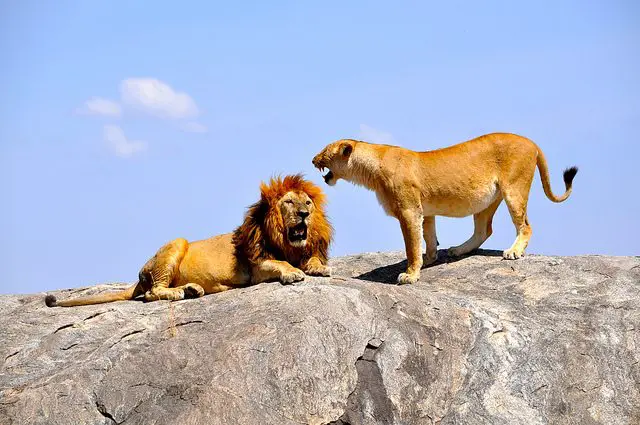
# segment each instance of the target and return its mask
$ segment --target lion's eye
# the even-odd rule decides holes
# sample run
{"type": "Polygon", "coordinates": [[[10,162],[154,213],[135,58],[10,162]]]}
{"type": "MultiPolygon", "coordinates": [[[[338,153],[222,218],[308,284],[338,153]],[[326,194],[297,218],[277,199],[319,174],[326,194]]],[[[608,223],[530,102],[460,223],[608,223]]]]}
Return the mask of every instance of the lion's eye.
{"type": "Polygon", "coordinates": [[[289,199],[285,201],[285,202],[289,204],[293,204],[293,201],[289,199]]]}
{"type": "Polygon", "coordinates": [[[306,201],[306,205],[311,205],[311,201],[307,200],[309,201],[306,201]]]}

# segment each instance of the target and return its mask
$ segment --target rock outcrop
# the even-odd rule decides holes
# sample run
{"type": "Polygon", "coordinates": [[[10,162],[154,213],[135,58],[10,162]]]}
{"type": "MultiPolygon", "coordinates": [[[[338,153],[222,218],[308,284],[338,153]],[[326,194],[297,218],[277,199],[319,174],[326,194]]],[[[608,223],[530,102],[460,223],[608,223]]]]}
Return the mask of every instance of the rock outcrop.
{"type": "MultiPolygon", "coordinates": [[[[577,256],[569,257],[528,256],[518,261],[504,261],[493,251],[480,251],[457,262],[443,257],[439,263],[423,270],[420,282],[406,287],[389,284],[405,266],[404,253],[371,253],[333,259],[332,278],[311,278],[292,286],[268,283],[180,302],[125,302],[70,308],[46,308],[43,294],[0,297],[1,356],[0,381],[0,424],[279,424],[640,424],[640,257],[577,256]]],[[[96,287],[52,292],[59,298],[119,288],[123,285],[100,285],[96,287]]]]}

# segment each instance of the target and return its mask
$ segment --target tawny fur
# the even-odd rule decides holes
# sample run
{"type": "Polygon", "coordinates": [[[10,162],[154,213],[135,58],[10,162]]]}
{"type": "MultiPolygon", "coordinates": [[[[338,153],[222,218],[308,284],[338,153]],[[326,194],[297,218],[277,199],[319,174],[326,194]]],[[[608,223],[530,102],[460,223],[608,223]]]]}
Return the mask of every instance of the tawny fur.
{"type": "Polygon", "coordinates": [[[399,275],[398,283],[413,283],[418,280],[422,266],[436,261],[436,241],[435,216],[460,217],[474,215],[474,232],[470,239],[460,245],[449,249],[450,255],[459,256],[478,248],[492,234],[492,219],[501,201],[505,200],[518,235],[512,246],[503,253],[504,259],[517,259],[523,255],[532,233],[527,216],[527,202],[536,167],[538,167],[545,195],[553,202],[562,202],[569,197],[577,167],[568,168],[564,174],[566,190],[562,196],[553,195],[550,185],[548,168],[544,155],[538,146],[529,139],[514,134],[492,133],[448,147],[431,151],[418,152],[396,146],[369,143],[350,139],[342,139],[328,145],[311,161],[319,169],[329,171],[324,180],[331,186],[341,179],[363,186],[375,192],[379,202],[386,212],[399,220],[404,239],[408,263],[406,272],[399,275]],[[422,256],[422,237],[426,243],[426,255],[422,256]]]}
{"type": "Polygon", "coordinates": [[[134,299],[142,294],[147,301],[163,299],[176,300],[224,291],[232,288],[274,280],[287,283],[303,280],[306,275],[330,275],[328,264],[328,251],[333,235],[333,230],[324,211],[326,199],[321,189],[299,175],[290,175],[283,178],[272,178],[268,184],[261,183],[261,199],[248,208],[242,224],[233,232],[190,243],[183,239],[176,239],[163,246],[141,269],[138,282],[126,290],[116,292],[60,301],[50,295],[45,298],[47,306],[76,306],[134,299]],[[290,240],[290,232],[294,229],[306,229],[306,240],[290,240]]]}

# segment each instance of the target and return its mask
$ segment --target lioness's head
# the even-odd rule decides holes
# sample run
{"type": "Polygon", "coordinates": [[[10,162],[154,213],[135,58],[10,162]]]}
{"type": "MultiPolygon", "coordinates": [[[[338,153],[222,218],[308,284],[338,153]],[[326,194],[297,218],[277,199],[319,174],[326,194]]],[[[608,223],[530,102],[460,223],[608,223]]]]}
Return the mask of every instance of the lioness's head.
{"type": "Polygon", "coordinates": [[[323,173],[326,168],[328,171],[323,177],[326,183],[332,186],[336,184],[337,180],[346,176],[349,163],[349,159],[357,141],[350,139],[341,139],[328,145],[319,153],[312,160],[313,165],[323,173]]]}

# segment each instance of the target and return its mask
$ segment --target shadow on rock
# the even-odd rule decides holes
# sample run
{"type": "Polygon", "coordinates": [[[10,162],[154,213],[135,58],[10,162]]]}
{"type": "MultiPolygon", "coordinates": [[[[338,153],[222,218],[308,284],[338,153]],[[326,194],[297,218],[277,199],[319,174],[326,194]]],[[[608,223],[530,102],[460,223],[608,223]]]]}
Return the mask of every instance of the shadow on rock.
{"type": "MultiPolygon", "coordinates": [[[[354,277],[355,279],[359,279],[374,282],[390,284],[396,284],[397,278],[399,274],[406,271],[407,263],[407,259],[396,263],[376,268],[370,271],[354,277]]],[[[502,257],[502,251],[493,250],[477,249],[468,254],[458,257],[450,257],[446,250],[438,250],[437,255],[437,261],[423,268],[423,270],[443,264],[454,263],[472,256],[497,257],[502,257]]]]}

